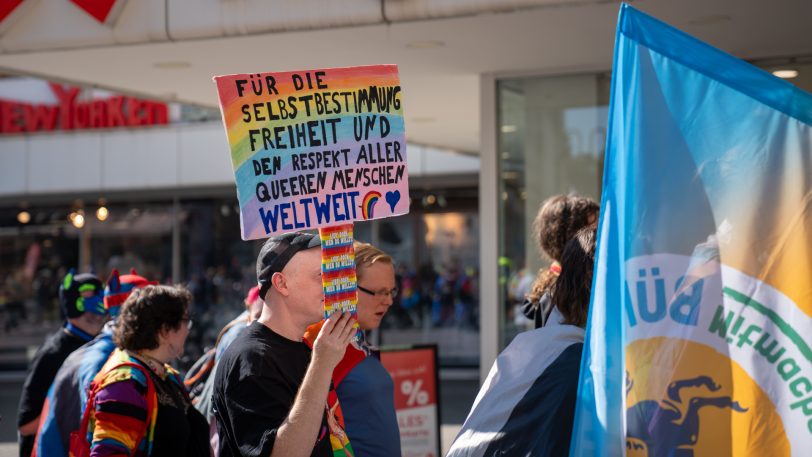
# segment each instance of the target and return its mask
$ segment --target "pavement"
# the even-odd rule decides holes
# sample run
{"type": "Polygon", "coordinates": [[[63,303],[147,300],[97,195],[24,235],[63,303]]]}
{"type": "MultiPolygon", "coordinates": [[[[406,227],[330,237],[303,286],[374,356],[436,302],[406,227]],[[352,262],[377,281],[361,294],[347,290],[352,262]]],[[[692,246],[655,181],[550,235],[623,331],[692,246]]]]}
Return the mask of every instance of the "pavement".
{"type": "Polygon", "coordinates": [[[18,453],[17,444],[16,424],[20,392],[27,373],[26,369],[30,360],[46,337],[54,331],[59,324],[47,323],[29,323],[20,327],[9,329],[0,334],[0,457],[11,456],[17,457],[18,453]]]}
{"type": "MultiPolygon", "coordinates": [[[[444,456],[447,453],[453,440],[460,429],[460,425],[441,425],[441,434],[442,452],[444,456]]],[[[0,457],[18,457],[18,450],[17,443],[0,443],[0,457]]]]}
{"type": "MultiPolygon", "coordinates": [[[[455,380],[451,381],[441,381],[441,441],[442,455],[446,454],[458,432],[472,404],[478,390],[479,385],[477,380],[455,380]]],[[[14,383],[0,383],[0,407],[3,419],[0,424],[4,432],[0,438],[0,457],[18,457],[18,450],[16,439],[15,419],[17,403],[22,382],[14,383]]]]}

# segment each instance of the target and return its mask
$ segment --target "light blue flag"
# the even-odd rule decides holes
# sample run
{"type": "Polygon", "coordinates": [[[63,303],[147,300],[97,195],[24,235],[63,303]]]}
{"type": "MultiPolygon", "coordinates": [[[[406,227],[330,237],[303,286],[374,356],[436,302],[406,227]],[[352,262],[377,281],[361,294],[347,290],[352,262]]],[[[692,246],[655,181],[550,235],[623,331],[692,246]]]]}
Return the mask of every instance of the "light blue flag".
{"type": "Polygon", "coordinates": [[[812,96],[791,85],[623,4],[617,29],[596,267],[570,455],[702,456],[709,455],[808,455],[812,446],[812,101],[812,96]]]}

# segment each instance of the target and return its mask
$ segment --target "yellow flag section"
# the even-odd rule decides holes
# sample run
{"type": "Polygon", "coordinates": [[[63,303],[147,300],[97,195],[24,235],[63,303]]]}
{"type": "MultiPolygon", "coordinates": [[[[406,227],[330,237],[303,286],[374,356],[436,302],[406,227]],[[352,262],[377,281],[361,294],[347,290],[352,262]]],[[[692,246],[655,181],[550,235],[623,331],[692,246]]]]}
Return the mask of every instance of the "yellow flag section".
{"type": "MultiPolygon", "coordinates": [[[[812,147],[809,143],[810,126],[803,128],[799,125],[796,132],[789,132],[791,136],[798,136],[797,140],[769,146],[775,149],[764,151],[765,155],[773,154],[780,157],[781,173],[765,173],[761,167],[741,168],[735,179],[741,181],[736,190],[736,194],[716,202],[717,212],[724,215],[725,227],[736,232],[719,243],[720,253],[724,263],[766,283],[785,293],[806,315],[812,317],[812,215],[812,197],[809,193],[810,156],[812,147]],[[741,205],[743,202],[756,202],[760,204],[741,205]]],[[[762,117],[763,122],[777,121],[762,117]]]]}
{"type": "Polygon", "coordinates": [[[661,254],[634,258],[627,262],[627,288],[630,300],[626,309],[626,439],[627,455],[661,455],[756,456],[804,455],[797,453],[808,443],[812,427],[812,375],[809,347],[799,332],[812,324],[807,316],[796,308],[790,300],[771,287],[719,263],[714,259],[661,254]],[[794,316],[791,322],[781,316],[794,316]]]}
{"type": "Polygon", "coordinates": [[[780,416],[764,391],[738,364],[707,346],[675,339],[653,338],[634,342],[627,347],[628,388],[626,398],[628,406],[627,456],[674,455],[680,450],[691,450],[697,455],[720,456],[790,456],[790,446],[780,416]],[[671,366],[671,380],[652,372],[652,367],[671,366]],[[753,431],[761,435],[756,438],[750,437],[753,431]]]}

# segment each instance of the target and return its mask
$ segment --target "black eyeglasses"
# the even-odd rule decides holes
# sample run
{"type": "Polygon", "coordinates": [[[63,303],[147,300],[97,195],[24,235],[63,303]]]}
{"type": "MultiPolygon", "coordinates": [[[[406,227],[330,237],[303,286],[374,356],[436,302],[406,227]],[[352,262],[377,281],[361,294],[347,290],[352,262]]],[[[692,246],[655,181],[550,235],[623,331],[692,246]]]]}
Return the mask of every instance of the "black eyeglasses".
{"type": "Polygon", "coordinates": [[[384,298],[388,296],[394,299],[397,295],[400,290],[396,287],[388,290],[384,289],[377,291],[373,291],[365,288],[357,284],[357,289],[367,294],[380,298],[384,298]]]}

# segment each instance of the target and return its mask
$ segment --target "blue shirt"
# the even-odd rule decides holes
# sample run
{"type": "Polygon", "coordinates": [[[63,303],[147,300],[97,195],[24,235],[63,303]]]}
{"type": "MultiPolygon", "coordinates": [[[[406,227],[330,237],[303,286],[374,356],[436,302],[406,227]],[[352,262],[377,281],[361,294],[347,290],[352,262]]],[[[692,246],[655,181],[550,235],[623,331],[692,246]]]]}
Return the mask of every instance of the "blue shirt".
{"type": "Polygon", "coordinates": [[[344,417],[346,431],[357,457],[377,456],[382,457],[401,456],[400,434],[394,406],[394,384],[389,374],[377,358],[373,356],[367,356],[350,371],[338,386],[336,390],[344,417]]]}
{"type": "Polygon", "coordinates": [[[247,328],[248,316],[248,312],[244,311],[229,323],[228,325],[234,324],[221,336],[216,348],[215,357],[215,361],[219,361],[223,353],[239,334],[247,328]]]}
{"type": "Polygon", "coordinates": [[[65,361],[59,370],[48,392],[47,402],[42,415],[37,447],[37,456],[66,456],[68,452],[71,431],[79,429],[87,400],[87,392],[94,378],[104,365],[115,348],[112,338],[112,327],[108,324],[97,337],[72,353],[65,361]]]}

